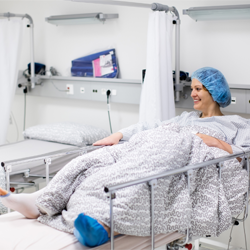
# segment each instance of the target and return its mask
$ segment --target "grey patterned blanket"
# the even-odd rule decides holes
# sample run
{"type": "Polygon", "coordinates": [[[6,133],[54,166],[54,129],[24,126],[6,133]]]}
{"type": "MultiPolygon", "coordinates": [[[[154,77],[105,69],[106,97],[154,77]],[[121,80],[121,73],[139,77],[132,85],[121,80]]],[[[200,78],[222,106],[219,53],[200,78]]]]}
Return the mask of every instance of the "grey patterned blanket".
{"type": "MultiPolygon", "coordinates": [[[[109,201],[103,190],[105,186],[113,185],[145,177],[170,170],[175,169],[227,155],[228,153],[217,148],[209,147],[191,131],[200,132],[224,140],[222,135],[209,129],[195,126],[181,127],[177,124],[172,123],[154,129],[141,132],[135,135],[126,143],[110,147],[106,147],[79,157],[70,162],[54,177],[43,193],[37,200],[37,205],[41,211],[41,215],[38,220],[43,223],[60,230],[72,233],[75,220],[79,213],[84,213],[109,225],[109,201]]],[[[247,189],[247,174],[238,161],[234,159],[226,162],[223,167],[221,182],[218,176],[218,170],[215,165],[194,171],[191,188],[191,196],[189,197],[186,178],[184,174],[172,176],[158,180],[155,196],[155,230],[156,234],[176,231],[183,232],[189,224],[192,235],[196,236],[213,235],[217,236],[231,225],[231,218],[242,211],[247,189]]],[[[114,202],[114,230],[119,233],[131,235],[150,236],[150,189],[146,183],[118,190],[114,202]]]]}

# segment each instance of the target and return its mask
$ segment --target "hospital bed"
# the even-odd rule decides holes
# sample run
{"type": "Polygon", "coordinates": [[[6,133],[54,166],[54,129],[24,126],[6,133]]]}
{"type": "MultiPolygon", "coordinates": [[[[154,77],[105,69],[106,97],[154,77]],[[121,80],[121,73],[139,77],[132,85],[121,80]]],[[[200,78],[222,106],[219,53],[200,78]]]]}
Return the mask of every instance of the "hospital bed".
{"type": "MultiPolygon", "coordinates": [[[[223,162],[238,157],[243,157],[244,161],[244,167],[246,170],[249,178],[249,169],[250,151],[248,152],[235,154],[226,156],[200,163],[194,165],[172,170],[159,174],[113,186],[104,187],[104,192],[106,192],[110,202],[110,223],[111,235],[113,235],[114,230],[113,209],[113,201],[116,195],[116,192],[120,189],[147,182],[151,189],[151,237],[138,237],[125,235],[115,238],[113,236],[109,242],[93,249],[97,250],[112,249],[124,249],[139,250],[154,249],[162,245],[167,245],[167,249],[172,250],[177,250],[180,246],[184,246],[192,239],[189,235],[189,228],[186,229],[186,235],[177,232],[173,232],[165,235],[154,235],[154,190],[157,185],[157,180],[169,176],[184,173],[186,172],[188,188],[190,192],[190,186],[192,171],[198,169],[214,164],[217,164],[219,178],[221,178],[221,173],[223,165],[223,162]]],[[[20,214],[15,212],[0,216],[0,231],[5,233],[1,235],[1,247],[5,247],[2,249],[49,249],[65,249],[69,250],[90,249],[81,245],[80,244],[73,235],[59,231],[55,229],[42,224],[35,220],[26,219],[20,214]]],[[[248,200],[247,198],[245,203],[246,209],[243,219],[232,218],[232,225],[237,221],[244,221],[248,215],[248,200]]],[[[246,197],[249,197],[249,182],[248,187],[246,197]]],[[[200,246],[197,246],[196,250],[198,250],[200,246]]]]}
{"type": "Polygon", "coordinates": [[[10,187],[35,186],[38,188],[35,181],[38,179],[46,179],[47,183],[61,168],[74,158],[78,156],[94,149],[94,147],[87,147],[84,145],[90,145],[94,142],[103,138],[109,135],[109,133],[102,129],[87,125],[75,123],[56,123],[52,124],[45,124],[32,127],[29,128],[24,131],[24,136],[25,140],[0,146],[0,161],[6,175],[6,184],[8,191],[10,187]]]}

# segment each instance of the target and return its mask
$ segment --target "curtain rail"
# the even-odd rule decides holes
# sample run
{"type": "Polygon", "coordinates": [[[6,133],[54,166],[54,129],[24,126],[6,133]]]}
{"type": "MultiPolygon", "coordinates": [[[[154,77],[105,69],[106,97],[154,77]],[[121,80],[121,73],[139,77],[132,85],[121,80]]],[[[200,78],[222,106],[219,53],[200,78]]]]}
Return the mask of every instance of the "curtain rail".
{"type": "Polygon", "coordinates": [[[30,27],[31,28],[30,31],[31,31],[30,38],[31,56],[31,88],[34,88],[35,86],[35,81],[36,83],[35,76],[35,70],[34,53],[34,25],[33,20],[31,16],[27,14],[16,14],[8,12],[6,13],[0,13],[0,17],[8,18],[15,17],[27,18],[29,20],[30,24],[29,28],[30,27]]]}
{"type": "Polygon", "coordinates": [[[175,27],[176,25],[175,38],[175,87],[176,85],[175,94],[175,101],[179,102],[180,98],[180,92],[179,88],[180,80],[180,17],[178,11],[175,7],[169,7],[169,6],[157,3],[147,4],[131,2],[121,1],[116,1],[96,0],[68,0],[66,1],[78,2],[87,3],[98,4],[115,5],[120,6],[137,7],[146,8],[150,8],[154,11],[163,11],[167,12],[170,11],[175,14],[176,18],[175,27]]]}

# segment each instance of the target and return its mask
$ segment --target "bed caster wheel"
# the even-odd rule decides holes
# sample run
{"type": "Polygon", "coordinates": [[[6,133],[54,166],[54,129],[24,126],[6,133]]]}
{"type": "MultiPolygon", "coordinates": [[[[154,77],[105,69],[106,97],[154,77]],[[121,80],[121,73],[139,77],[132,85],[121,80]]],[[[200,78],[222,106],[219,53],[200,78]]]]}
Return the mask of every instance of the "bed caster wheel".
{"type": "Polygon", "coordinates": [[[179,250],[179,246],[175,245],[170,246],[172,245],[167,245],[166,250],[179,250]]]}

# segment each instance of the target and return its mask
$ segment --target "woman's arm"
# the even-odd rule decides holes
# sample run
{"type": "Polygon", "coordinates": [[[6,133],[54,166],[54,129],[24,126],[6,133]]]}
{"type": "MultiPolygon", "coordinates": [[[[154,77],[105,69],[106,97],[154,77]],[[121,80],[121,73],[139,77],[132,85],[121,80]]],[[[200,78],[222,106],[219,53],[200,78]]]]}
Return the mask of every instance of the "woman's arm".
{"type": "MultiPolygon", "coordinates": [[[[227,143],[223,141],[213,137],[203,134],[197,133],[196,135],[200,137],[207,146],[212,147],[216,147],[221,149],[231,154],[233,153],[232,147],[227,143]]],[[[240,163],[242,159],[238,157],[237,156],[237,159],[240,163]]]]}
{"type": "Polygon", "coordinates": [[[94,143],[92,144],[95,146],[103,146],[101,145],[109,146],[118,144],[121,139],[123,138],[123,134],[119,132],[117,132],[105,138],[94,143]]]}
{"type": "Polygon", "coordinates": [[[203,134],[197,133],[196,135],[200,137],[207,146],[212,147],[216,147],[228,152],[228,153],[232,154],[233,152],[232,147],[227,143],[223,141],[213,137],[203,134]]]}

